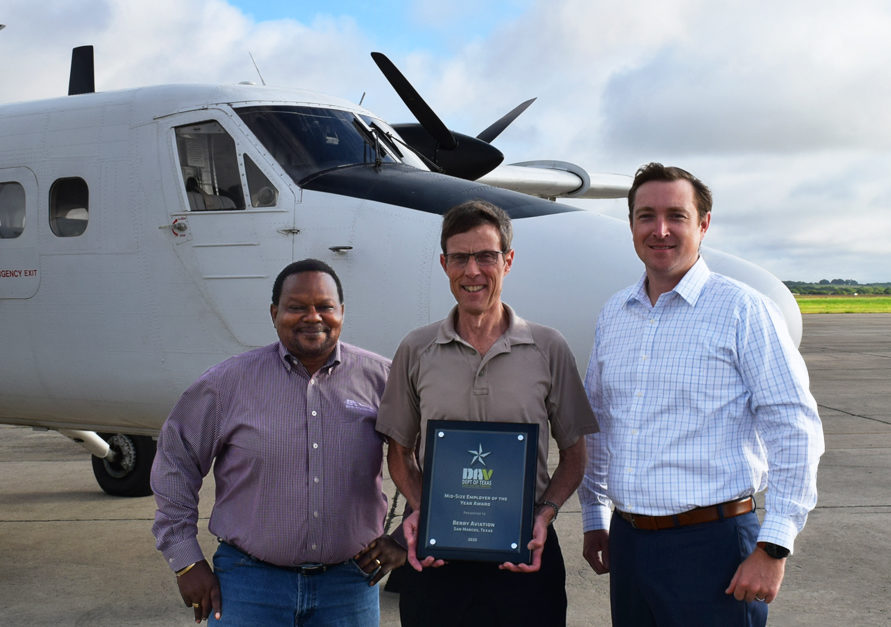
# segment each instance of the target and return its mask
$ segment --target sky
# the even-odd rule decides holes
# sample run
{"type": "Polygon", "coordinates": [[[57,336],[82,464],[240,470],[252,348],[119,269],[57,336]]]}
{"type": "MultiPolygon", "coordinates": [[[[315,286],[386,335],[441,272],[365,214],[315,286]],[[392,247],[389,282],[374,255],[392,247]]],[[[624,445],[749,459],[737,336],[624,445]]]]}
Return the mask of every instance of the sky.
{"type": "MultiPolygon", "coordinates": [[[[891,73],[891,2],[854,0],[845,3],[802,1],[640,0],[628,3],[603,0],[306,1],[302,0],[4,0],[0,15],[0,103],[65,95],[72,47],[88,44],[95,46],[96,89],[102,91],[162,83],[260,81],[251,55],[267,85],[310,89],[359,102],[391,123],[414,121],[369,57],[372,50],[386,53],[451,129],[474,136],[524,99],[538,100],[495,141],[509,163],[539,159],[571,161],[591,172],[632,174],[642,164],[656,160],[692,171],[713,189],[714,209],[705,244],[761,265],[783,280],[853,279],[862,283],[891,281],[891,73]]],[[[586,208],[625,219],[627,208],[623,200],[581,202],[586,208]]]]}

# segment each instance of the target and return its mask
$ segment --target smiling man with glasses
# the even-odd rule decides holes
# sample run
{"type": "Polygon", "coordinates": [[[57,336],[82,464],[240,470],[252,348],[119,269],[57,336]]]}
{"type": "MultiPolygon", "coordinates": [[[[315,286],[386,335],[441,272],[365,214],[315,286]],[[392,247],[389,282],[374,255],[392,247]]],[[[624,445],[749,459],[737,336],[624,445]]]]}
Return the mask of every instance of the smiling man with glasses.
{"type": "Polygon", "coordinates": [[[401,583],[400,612],[402,626],[469,625],[566,624],[565,567],[553,523],[560,507],[579,485],[585,464],[584,435],[597,431],[597,424],[587,402],[573,356],[565,340],[556,330],[521,319],[501,298],[503,282],[510,271],[516,253],[511,248],[512,228],[510,219],[502,209],[483,201],[473,201],[451,208],[443,218],[440,261],[457,304],[444,320],[411,332],[398,347],[378,416],[377,429],[389,438],[388,463],[391,476],[414,512],[404,519],[411,566],[401,583]],[[420,562],[415,551],[422,487],[419,461],[423,463],[427,421],[443,419],[483,422],[508,421],[539,425],[534,526],[528,546],[532,553],[531,564],[434,561],[430,556],[420,562]],[[560,451],[559,463],[551,477],[547,471],[549,437],[553,437],[560,451]]]}

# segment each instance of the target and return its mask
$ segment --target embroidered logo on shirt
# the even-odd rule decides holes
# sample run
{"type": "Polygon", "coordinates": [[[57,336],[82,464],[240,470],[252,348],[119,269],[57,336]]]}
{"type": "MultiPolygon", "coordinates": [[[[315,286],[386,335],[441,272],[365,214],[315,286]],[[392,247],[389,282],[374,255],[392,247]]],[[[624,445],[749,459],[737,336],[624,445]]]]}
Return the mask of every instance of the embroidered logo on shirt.
{"type": "Polygon", "coordinates": [[[344,402],[345,407],[353,409],[358,409],[366,411],[374,411],[373,407],[363,404],[351,399],[346,399],[344,402]]]}

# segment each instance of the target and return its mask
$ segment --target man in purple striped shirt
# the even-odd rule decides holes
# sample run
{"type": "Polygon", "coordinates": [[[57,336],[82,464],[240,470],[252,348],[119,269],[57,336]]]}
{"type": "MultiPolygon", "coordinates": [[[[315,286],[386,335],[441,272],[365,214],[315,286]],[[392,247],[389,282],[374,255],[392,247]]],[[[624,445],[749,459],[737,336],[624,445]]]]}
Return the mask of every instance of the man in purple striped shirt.
{"type": "Polygon", "coordinates": [[[278,276],[273,286],[271,316],[280,341],[239,355],[210,368],[182,395],[161,430],[151,480],[158,507],[153,528],[158,547],[175,573],[183,602],[194,610],[195,622],[220,620],[225,609],[226,624],[378,625],[379,605],[376,582],[406,559],[404,549],[382,531],[387,499],[382,490],[382,438],[374,431],[378,408],[391,363],[383,357],[339,341],[344,311],[342,285],[333,269],[321,261],[310,259],[289,264],[278,276]],[[197,541],[198,491],[212,467],[217,491],[208,529],[221,540],[211,569],[197,541]]]}

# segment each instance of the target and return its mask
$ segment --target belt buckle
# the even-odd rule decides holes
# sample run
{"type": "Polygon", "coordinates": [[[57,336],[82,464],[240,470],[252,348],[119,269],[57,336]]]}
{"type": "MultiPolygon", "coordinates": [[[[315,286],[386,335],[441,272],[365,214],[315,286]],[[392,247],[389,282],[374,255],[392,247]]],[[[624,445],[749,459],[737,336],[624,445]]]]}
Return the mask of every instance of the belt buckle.
{"type": "Polygon", "coordinates": [[[302,565],[298,566],[299,572],[304,575],[311,575],[323,572],[327,569],[327,565],[320,563],[316,564],[310,564],[302,565]]]}

